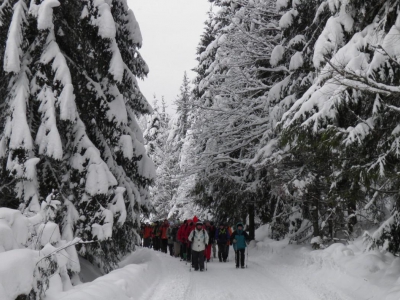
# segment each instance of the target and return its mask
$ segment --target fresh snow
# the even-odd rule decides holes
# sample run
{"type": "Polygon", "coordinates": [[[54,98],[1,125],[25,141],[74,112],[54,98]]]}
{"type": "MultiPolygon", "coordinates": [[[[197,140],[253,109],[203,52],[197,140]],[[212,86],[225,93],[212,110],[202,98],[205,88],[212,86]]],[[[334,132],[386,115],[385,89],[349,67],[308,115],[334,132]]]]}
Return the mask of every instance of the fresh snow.
{"type": "Polygon", "coordinates": [[[8,251],[0,254],[0,299],[5,300],[13,300],[18,296],[22,294],[29,294],[33,284],[33,275],[36,261],[39,255],[37,251],[26,249],[17,249],[19,250],[8,251]]]}
{"type": "MultiPolygon", "coordinates": [[[[323,240],[317,237],[310,241],[327,248],[322,250],[312,250],[310,245],[300,245],[290,244],[288,239],[277,241],[270,239],[271,229],[269,225],[265,225],[256,230],[256,240],[250,243],[246,260],[247,269],[236,269],[233,262],[234,254],[230,246],[229,262],[221,264],[216,258],[207,264],[207,271],[203,272],[190,271],[190,266],[179,259],[151,249],[140,248],[122,260],[119,268],[106,275],[87,261],[76,256],[72,258],[67,251],[75,240],[68,243],[60,240],[58,225],[48,221],[45,227],[42,223],[37,232],[43,232],[41,242],[45,246],[39,251],[18,248],[0,253],[0,299],[13,300],[19,295],[28,293],[34,285],[37,265],[45,266],[43,258],[51,255],[57,261],[58,271],[50,277],[50,285],[44,300],[127,300],[131,299],[146,300],[213,299],[314,300],[394,300],[400,298],[400,259],[385,251],[364,251],[361,237],[346,244],[337,243],[323,246],[323,240]],[[82,267],[80,277],[69,280],[66,268],[70,260],[76,260],[82,267]],[[59,235],[54,237],[55,231],[59,235]]],[[[0,209],[0,239],[8,238],[1,235],[3,225],[12,224],[15,231],[21,230],[25,217],[15,211],[8,209],[0,209]]],[[[42,208],[54,205],[49,198],[50,204],[46,204],[42,208]]],[[[122,191],[117,189],[117,197],[122,191]]]]}
{"type": "Polygon", "coordinates": [[[388,300],[397,299],[400,295],[400,283],[396,282],[400,274],[400,259],[388,253],[376,251],[364,252],[360,238],[346,246],[340,243],[333,244],[326,249],[313,251],[310,246],[289,245],[288,240],[276,241],[269,239],[270,229],[266,224],[256,231],[257,242],[251,241],[246,269],[236,269],[233,262],[234,254],[230,246],[229,262],[221,263],[216,259],[207,264],[208,271],[202,272],[191,271],[188,264],[166,254],[148,249],[140,249],[125,258],[120,264],[120,268],[103,277],[94,267],[87,263],[83,263],[86,282],[63,292],[47,294],[46,300],[107,300],[111,299],[120,300],[136,299],[141,300],[231,299],[296,300],[359,300],[363,299],[378,300],[388,300]]]}
{"type": "Polygon", "coordinates": [[[294,9],[291,9],[282,16],[279,22],[279,26],[281,29],[285,29],[292,25],[294,18],[298,15],[298,11],[294,9]]]}
{"type": "Polygon", "coordinates": [[[21,48],[22,40],[22,23],[26,21],[26,14],[27,8],[25,2],[21,0],[15,4],[13,8],[14,12],[10,26],[6,46],[4,58],[4,70],[7,72],[12,72],[16,73],[20,71],[21,64],[20,57],[22,54],[21,48]]]}

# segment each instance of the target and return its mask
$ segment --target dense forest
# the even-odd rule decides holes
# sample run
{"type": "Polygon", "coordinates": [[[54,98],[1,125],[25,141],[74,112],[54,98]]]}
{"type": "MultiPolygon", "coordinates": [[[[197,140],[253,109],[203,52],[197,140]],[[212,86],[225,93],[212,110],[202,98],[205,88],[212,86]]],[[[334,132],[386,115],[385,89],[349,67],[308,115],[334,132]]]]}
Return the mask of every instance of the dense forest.
{"type": "Polygon", "coordinates": [[[223,221],[245,220],[255,208],[255,222],[271,224],[273,237],[279,239],[289,236],[292,242],[306,242],[317,236],[316,245],[339,239],[351,239],[362,234],[362,230],[382,225],[373,235],[365,234],[369,247],[382,247],[397,254],[400,246],[396,237],[399,232],[399,201],[397,188],[399,180],[399,108],[397,103],[399,72],[399,37],[400,23],[398,1],[360,1],[338,0],[320,1],[280,0],[276,1],[254,0],[244,1],[215,0],[197,49],[196,77],[190,90],[185,76],[177,102],[177,114],[168,125],[163,125],[163,152],[172,167],[168,173],[160,173],[156,180],[158,184],[170,189],[167,196],[155,195],[155,203],[159,217],[186,218],[196,213],[202,217],[223,221]]]}

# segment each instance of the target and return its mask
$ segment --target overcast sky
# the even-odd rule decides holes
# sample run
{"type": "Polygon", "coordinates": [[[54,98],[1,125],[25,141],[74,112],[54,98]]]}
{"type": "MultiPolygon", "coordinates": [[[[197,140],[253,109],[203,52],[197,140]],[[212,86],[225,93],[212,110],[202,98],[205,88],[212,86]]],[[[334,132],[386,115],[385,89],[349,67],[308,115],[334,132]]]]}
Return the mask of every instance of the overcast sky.
{"type": "Polygon", "coordinates": [[[179,88],[182,82],[184,71],[187,71],[190,79],[194,78],[194,73],[189,71],[196,66],[196,48],[204,28],[204,22],[207,18],[207,13],[210,8],[210,3],[206,0],[128,0],[128,4],[133,11],[140,26],[143,38],[143,46],[140,51],[143,57],[149,66],[150,72],[147,78],[143,81],[139,80],[139,84],[142,92],[152,105],[153,101],[153,95],[156,94],[159,99],[164,95],[167,103],[170,107],[168,111],[173,114],[174,110],[171,106],[179,93],[179,88]]]}

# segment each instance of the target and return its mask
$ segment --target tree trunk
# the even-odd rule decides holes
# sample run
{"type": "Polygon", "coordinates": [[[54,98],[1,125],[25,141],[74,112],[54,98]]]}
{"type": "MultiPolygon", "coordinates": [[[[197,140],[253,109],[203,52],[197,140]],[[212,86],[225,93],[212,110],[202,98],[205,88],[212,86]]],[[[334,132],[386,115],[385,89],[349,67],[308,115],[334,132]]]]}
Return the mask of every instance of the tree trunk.
{"type": "Polygon", "coordinates": [[[253,202],[249,204],[249,236],[250,240],[254,240],[255,238],[255,206],[253,202]]]}
{"type": "MultiPolygon", "coordinates": [[[[357,223],[357,219],[356,216],[353,216],[348,219],[348,225],[349,233],[352,233],[353,231],[354,225],[358,224],[357,223]]],[[[352,201],[351,200],[348,204],[348,215],[350,216],[356,212],[356,204],[352,201]]]]}
{"type": "Polygon", "coordinates": [[[313,232],[314,230],[313,237],[320,236],[319,223],[318,221],[319,217],[319,201],[317,197],[318,196],[314,196],[312,203],[313,206],[311,212],[313,227],[313,232]]]}

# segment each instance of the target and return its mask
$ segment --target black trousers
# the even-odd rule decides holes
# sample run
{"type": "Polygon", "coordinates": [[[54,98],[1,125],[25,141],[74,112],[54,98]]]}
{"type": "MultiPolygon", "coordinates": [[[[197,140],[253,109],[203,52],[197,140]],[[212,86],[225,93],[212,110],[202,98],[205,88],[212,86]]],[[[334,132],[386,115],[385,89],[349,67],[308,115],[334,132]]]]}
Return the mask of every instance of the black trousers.
{"type": "Polygon", "coordinates": [[[165,253],[167,253],[168,245],[168,239],[161,239],[161,251],[165,253]]]}
{"type": "Polygon", "coordinates": [[[168,244],[169,252],[171,256],[174,256],[174,244],[168,244]]]}
{"type": "Polygon", "coordinates": [[[199,269],[199,266],[202,271],[204,268],[204,251],[196,251],[192,250],[192,262],[193,266],[195,269],[199,269]]]}
{"type": "Polygon", "coordinates": [[[181,259],[187,258],[186,257],[186,251],[187,253],[186,245],[185,243],[181,243],[180,248],[180,255],[181,259]]]}
{"type": "Polygon", "coordinates": [[[160,249],[160,238],[158,237],[154,237],[153,240],[153,249],[157,251],[161,250],[160,249]]]}
{"type": "Polygon", "coordinates": [[[227,260],[229,247],[227,244],[228,243],[218,243],[218,256],[219,260],[223,260],[225,261],[227,260]]]}
{"type": "Polygon", "coordinates": [[[236,266],[239,266],[239,258],[241,263],[242,268],[244,266],[245,258],[245,249],[238,249],[240,250],[236,250],[236,266]]]}
{"type": "Polygon", "coordinates": [[[151,244],[151,239],[150,237],[148,238],[144,238],[143,241],[143,247],[145,247],[150,248],[151,244]]]}

